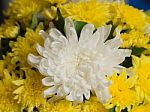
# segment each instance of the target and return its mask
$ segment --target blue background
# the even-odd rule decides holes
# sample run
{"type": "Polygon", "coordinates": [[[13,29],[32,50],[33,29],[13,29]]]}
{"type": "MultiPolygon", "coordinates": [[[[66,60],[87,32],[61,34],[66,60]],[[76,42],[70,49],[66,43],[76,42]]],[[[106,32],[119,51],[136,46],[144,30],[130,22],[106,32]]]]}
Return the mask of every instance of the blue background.
{"type": "Polygon", "coordinates": [[[128,3],[131,5],[140,9],[146,10],[150,9],[150,0],[128,0],[128,3]]]}

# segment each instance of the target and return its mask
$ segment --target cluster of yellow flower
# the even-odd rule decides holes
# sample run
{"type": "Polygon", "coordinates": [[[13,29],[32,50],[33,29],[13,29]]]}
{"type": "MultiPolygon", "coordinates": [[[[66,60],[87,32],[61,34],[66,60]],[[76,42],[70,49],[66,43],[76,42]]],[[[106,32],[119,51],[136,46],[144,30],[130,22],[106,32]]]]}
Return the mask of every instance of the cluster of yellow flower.
{"type": "Polygon", "coordinates": [[[123,72],[118,76],[115,72],[111,78],[110,76],[110,80],[112,80],[112,83],[109,88],[112,95],[112,98],[107,102],[106,107],[111,108],[115,106],[116,106],[116,112],[120,112],[123,109],[127,108],[128,111],[135,112],[149,112],[150,104],[150,90],[149,86],[150,82],[149,76],[150,78],[150,69],[149,71],[150,65],[150,57],[142,55],[140,58],[135,56],[131,57],[133,58],[132,63],[133,61],[133,67],[131,67],[133,74],[132,76],[127,75],[125,71],[121,71],[123,72]],[[132,106],[132,110],[131,108],[132,106]]]}
{"type": "MultiPolygon", "coordinates": [[[[150,17],[143,12],[133,7],[128,5],[123,2],[106,2],[95,0],[84,1],[80,1],[52,0],[15,0],[9,4],[9,8],[4,13],[7,18],[4,22],[0,27],[0,40],[1,44],[0,49],[1,54],[0,67],[0,112],[18,112],[23,111],[31,112],[35,111],[44,112],[107,112],[114,109],[117,112],[121,112],[121,110],[125,110],[131,112],[150,112],[150,43],[150,34],[148,30],[150,26],[150,17]],[[60,19],[67,18],[67,17],[84,24],[88,23],[93,24],[96,28],[110,24],[112,25],[112,31],[111,29],[110,39],[114,37],[117,34],[113,31],[117,28],[120,32],[120,36],[123,41],[121,48],[128,48],[133,50],[132,55],[132,60],[126,60],[131,64],[129,69],[131,73],[129,73],[124,70],[119,74],[115,72],[107,79],[113,81],[109,87],[110,92],[112,96],[106,104],[100,103],[95,95],[94,95],[89,99],[80,104],[74,104],[71,102],[64,99],[51,103],[48,102],[49,97],[45,98],[42,97],[42,93],[47,87],[44,86],[41,81],[44,76],[40,74],[38,70],[30,66],[27,61],[27,57],[29,53],[37,55],[38,53],[36,50],[36,44],[38,43],[42,46],[44,46],[43,38],[39,34],[39,30],[49,30],[49,22],[54,22],[55,28],[60,21],[60,19]],[[4,40],[8,40],[10,43],[4,43],[4,40]],[[7,47],[6,51],[4,52],[5,47],[7,47]]],[[[61,21],[62,24],[65,21],[61,21]]],[[[54,27],[52,24],[50,27],[54,27]]]]}

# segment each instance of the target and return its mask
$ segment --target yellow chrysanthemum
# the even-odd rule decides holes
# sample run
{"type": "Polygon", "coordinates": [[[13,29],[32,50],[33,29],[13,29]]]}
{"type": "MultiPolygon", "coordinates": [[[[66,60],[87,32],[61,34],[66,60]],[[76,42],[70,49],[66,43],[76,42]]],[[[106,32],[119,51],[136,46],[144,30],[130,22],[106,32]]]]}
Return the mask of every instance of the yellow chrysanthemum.
{"type": "Polygon", "coordinates": [[[134,108],[130,111],[132,112],[150,112],[150,104],[144,104],[146,105],[141,105],[136,107],[132,107],[134,108]]]}
{"type": "Polygon", "coordinates": [[[114,9],[115,9],[113,13],[114,20],[112,20],[116,23],[114,24],[126,24],[127,29],[128,28],[141,30],[143,31],[145,27],[146,23],[147,25],[146,20],[146,14],[142,11],[135,8],[126,4],[115,4],[117,3],[113,4],[114,5],[114,9]]]}
{"type": "Polygon", "coordinates": [[[99,27],[106,24],[110,19],[110,13],[109,15],[108,5],[107,5],[103,3],[98,2],[95,0],[91,0],[86,2],[70,3],[66,4],[67,5],[60,6],[60,9],[63,16],[64,17],[66,18],[67,17],[74,19],[78,21],[81,21],[94,24],[97,27],[99,27]]]}
{"type": "Polygon", "coordinates": [[[44,0],[52,4],[61,4],[66,2],[66,0],[44,0]]]}
{"type": "Polygon", "coordinates": [[[96,96],[93,96],[89,99],[91,100],[88,100],[81,104],[76,107],[76,109],[79,109],[80,106],[80,108],[79,112],[108,112],[107,108],[106,110],[102,103],[101,104],[96,96]]]}
{"type": "Polygon", "coordinates": [[[0,60],[0,78],[2,76],[4,69],[4,61],[2,60],[0,60]]]}
{"type": "Polygon", "coordinates": [[[57,16],[57,7],[53,6],[51,7],[48,9],[49,8],[45,9],[44,8],[43,15],[45,18],[46,19],[48,19],[50,21],[56,18],[57,16]]]}
{"type": "Polygon", "coordinates": [[[20,27],[19,26],[14,20],[10,19],[9,20],[5,20],[5,23],[0,26],[0,38],[6,38],[4,37],[8,38],[12,38],[16,37],[19,32],[20,27]]]}
{"type": "Polygon", "coordinates": [[[110,92],[112,96],[112,98],[106,103],[106,107],[109,108],[114,108],[112,107],[116,106],[116,112],[120,112],[123,109],[127,108],[128,110],[128,112],[131,108],[131,106],[136,104],[137,102],[138,104],[138,99],[135,89],[134,91],[135,80],[136,82],[136,77],[133,77],[127,78],[127,75],[125,71],[123,70],[119,75],[119,77],[115,72],[110,78],[112,82],[112,83],[109,88],[110,92]]]}
{"type": "Polygon", "coordinates": [[[8,73],[12,74],[16,74],[14,75],[21,78],[24,76],[24,71],[21,70],[19,66],[20,66],[20,64],[13,61],[15,60],[11,59],[14,57],[12,57],[8,54],[5,56],[3,56],[3,60],[0,60],[0,79],[2,75],[3,77],[3,73],[4,69],[7,69],[8,73]]]}
{"type": "Polygon", "coordinates": [[[146,55],[150,55],[150,44],[148,44],[144,47],[146,48],[142,53],[146,55]]]}
{"type": "Polygon", "coordinates": [[[24,25],[27,26],[29,25],[29,23],[31,20],[33,13],[38,12],[39,12],[43,9],[48,5],[46,1],[45,3],[43,0],[16,0],[12,1],[9,5],[9,8],[6,13],[7,16],[11,16],[10,17],[20,21],[20,22],[24,27],[24,25]]]}
{"type": "Polygon", "coordinates": [[[51,104],[47,104],[40,108],[39,107],[40,112],[108,112],[108,110],[106,110],[104,106],[99,102],[96,96],[92,96],[90,99],[80,104],[74,105],[73,106],[72,102],[65,100],[60,100],[56,102],[51,104]]]}
{"type": "Polygon", "coordinates": [[[134,74],[138,77],[137,80],[135,87],[136,87],[137,93],[138,93],[141,100],[147,102],[147,101],[150,102],[150,58],[149,56],[145,56],[143,54],[140,58],[135,56],[133,56],[133,70],[134,74]]]}
{"type": "Polygon", "coordinates": [[[41,111],[41,112],[74,112],[74,107],[73,109],[72,103],[66,100],[60,100],[52,104],[48,104],[50,105],[47,109],[49,110],[46,111],[46,108],[42,108],[41,111]],[[49,109],[49,107],[50,107],[50,108],[49,109]]]}
{"type": "MultiPolygon", "coordinates": [[[[7,69],[9,73],[13,73],[16,72],[16,69],[19,65],[15,63],[12,59],[12,55],[11,57],[8,53],[6,56],[3,56],[3,60],[1,61],[3,61],[3,65],[5,69],[7,69]]],[[[15,73],[15,74],[16,74],[17,73],[15,73]]]]}
{"type": "Polygon", "coordinates": [[[146,47],[148,42],[150,41],[150,36],[143,33],[143,32],[135,30],[132,30],[128,33],[122,33],[120,37],[122,38],[123,42],[121,47],[125,48],[134,47],[146,47]]]}
{"type": "Polygon", "coordinates": [[[19,66],[22,67],[26,67],[28,66],[27,59],[27,55],[32,52],[32,53],[36,54],[37,53],[35,48],[37,43],[40,43],[38,44],[43,45],[43,40],[41,36],[40,37],[39,32],[42,28],[43,30],[43,26],[41,23],[36,29],[34,32],[33,30],[28,28],[26,33],[25,36],[26,37],[18,37],[17,42],[13,42],[11,43],[11,47],[13,52],[9,54],[13,57],[12,59],[14,63],[19,61],[21,65],[19,66]]]}
{"type": "Polygon", "coordinates": [[[14,84],[18,86],[20,86],[12,93],[16,94],[15,99],[17,99],[19,104],[20,102],[23,106],[24,107],[28,109],[28,112],[31,112],[35,106],[38,107],[42,104],[46,102],[46,98],[45,100],[42,96],[42,92],[44,91],[45,87],[43,86],[41,81],[43,77],[42,77],[40,73],[34,71],[29,69],[25,70],[25,73],[26,79],[18,80],[13,81],[14,84]]]}
{"type": "Polygon", "coordinates": [[[12,84],[13,78],[13,76],[12,78],[6,69],[5,68],[4,73],[2,80],[0,80],[0,112],[21,112],[21,107],[14,99],[13,91],[14,91],[16,87],[12,84]]]}

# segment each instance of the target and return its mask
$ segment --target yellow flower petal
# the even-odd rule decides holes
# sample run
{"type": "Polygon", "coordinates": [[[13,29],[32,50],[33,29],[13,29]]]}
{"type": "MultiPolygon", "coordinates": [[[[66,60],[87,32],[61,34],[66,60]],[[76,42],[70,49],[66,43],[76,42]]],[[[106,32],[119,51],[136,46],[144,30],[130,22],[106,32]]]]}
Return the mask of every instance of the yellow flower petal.
{"type": "Polygon", "coordinates": [[[18,86],[20,86],[24,84],[24,80],[14,80],[16,81],[12,81],[12,83],[18,86]]]}

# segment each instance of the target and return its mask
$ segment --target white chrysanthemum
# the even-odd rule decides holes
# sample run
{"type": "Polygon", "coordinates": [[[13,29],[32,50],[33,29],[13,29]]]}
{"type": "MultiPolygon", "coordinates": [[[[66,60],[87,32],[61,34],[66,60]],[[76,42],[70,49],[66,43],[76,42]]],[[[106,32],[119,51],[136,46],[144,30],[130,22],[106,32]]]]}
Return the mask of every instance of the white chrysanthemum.
{"type": "Polygon", "coordinates": [[[78,40],[77,34],[74,27],[73,21],[67,18],[65,21],[65,25],[66,37],[58,30],[54,28],[50,30],[49,35],[42,31],[40,33],[44,39],[45,43],[43,48],[37,43],[37,50],[41,56],[35,56],[29,53],[28,59],[29,63],[40,71],[40,73],[47,76],[42,81],[44,85],[51,87],[44,91],[44,96],[49,95],[57,94],[56,98],[62,98],[66,97],[67,100],[77,102],[82,102],[84,97],[89,100],[90,96],[90,91],[95,94],[99,98],[101,102],[105,103],[111,96],[108,89],[109,83],[106,79],[106,75],[111,75],[113,70],[117,71],[121,68],[119,64],[124,61],[125,57],[130,56],[130,50],[124,49],[118,49],[122,42],[119,37],[121,33],[117,32],[117,36],[113,39],[106,41],[111,29],[111,26],[99,27],[95,33],[93,33],[95,29],[93,24],[88,24],[84,26],[81,32],[80,38],[78,40]]]}

